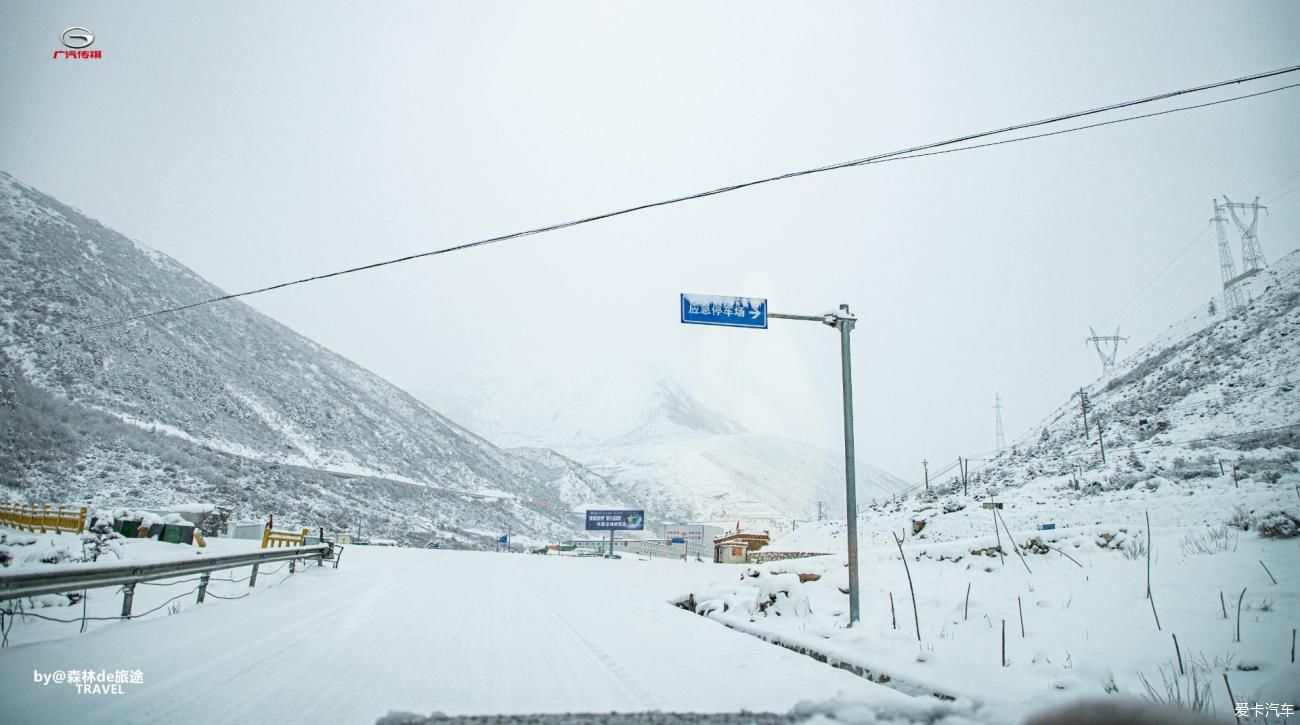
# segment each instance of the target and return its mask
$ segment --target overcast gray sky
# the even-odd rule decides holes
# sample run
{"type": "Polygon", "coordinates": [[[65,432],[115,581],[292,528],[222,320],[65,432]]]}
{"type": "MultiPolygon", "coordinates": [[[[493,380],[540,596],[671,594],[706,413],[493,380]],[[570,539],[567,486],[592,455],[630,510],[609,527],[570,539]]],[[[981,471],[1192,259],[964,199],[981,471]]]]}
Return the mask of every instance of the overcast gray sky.
{"type": "MultiPolygon", "coordinates": [[[[0,7],[0,168],[176,259],[230,291],[467,241],[729,183],[1300,63],[1300,2],[944,3],[254,2],[11,2],[0,7]],[[53,61],[62,29],[75,25],[93,29],[101,61],[53,61]]],[[[815,324],[774,322],[768,331],[718,330],[679,325],[676,296],[682,291],[768,297],[774,311],[818,313],[846,301],[861,317],[854,348],[859,455],[912,480],[922,458],[941,460],[993,447],[993,394],[1002,394],[1008,437],[1016,438],[1100,370],[1085,342],[1089,325],[1119,324],[1136,346],[1217,293],[1218,272],[1212,233],[1204,233],[1216,194],[1246,200],[1277,185],[1259,235],[1269,260],[1299,246],[1300,88],[1222,106],[991,149],[833,172],[252,298],[248,303],[410,390],[447,385],[470,374],[549,376],[652,365],[672,372],[713,406],[757,429],[836,446],[839,440],[838,361],[835,334],[815,324]],[[1170,270],[1132,299],[1172,259],[1170,270]]],[[[1300,81],[1289,77],[1197,97],[1206,100],[1300,81]]]]}

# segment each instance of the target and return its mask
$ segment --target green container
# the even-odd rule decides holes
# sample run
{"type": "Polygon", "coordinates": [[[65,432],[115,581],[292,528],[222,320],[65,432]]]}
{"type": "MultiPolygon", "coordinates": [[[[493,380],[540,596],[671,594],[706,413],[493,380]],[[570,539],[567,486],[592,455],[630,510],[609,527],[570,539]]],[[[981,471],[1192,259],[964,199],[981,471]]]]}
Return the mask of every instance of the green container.
{"type": "Polygon", "coordinates": [[[128,519],[121,521],[120,532],[125,538],[136,538],[141,521],[128,519]]]}
{"type": "Polygon", "coordinates": [[[173,524],[165,524],[159,536],[159,541],[169,543],[179,544],[181,541],[181,526],[173,524]]]}

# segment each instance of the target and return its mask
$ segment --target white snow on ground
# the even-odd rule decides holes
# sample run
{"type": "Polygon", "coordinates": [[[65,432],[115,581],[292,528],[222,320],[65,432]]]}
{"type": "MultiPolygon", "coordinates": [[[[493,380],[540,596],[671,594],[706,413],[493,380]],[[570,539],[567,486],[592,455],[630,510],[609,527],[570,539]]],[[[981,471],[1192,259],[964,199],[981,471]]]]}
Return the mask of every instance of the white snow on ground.
{"type": "Polygon", "coordinates": [[[1156,477],[1135,487],[1106,485],[1120,479],[1107,472],[1084,472],[1076,488],[1072,476],[1046,477],[997,493],[1006,527],[996,534],[987,489],[873,507],[860,521],[861,625],[848,630],[846,548],[843,521],[805,526],[773,544],[772,550],[834,552],[836,556],[778,562],[723,574],[712,586],[690,590],[696,611],[740,630],[812,650],[893,679],[891,685],[917,692],[934,691],[1025,711],[1066,698],[1117,693],[1148,697],[1143,677],[1163,696],[1165,679],[1173,684],[1178,665],[1172,635],[1177,635],[1185,674],[1178,681],[1182,690],[1207,687],[1212,709],[1221,717],[1232,713],[1222,676],[1226,672],[1239,702],[1255,692],[1267,702],[1286,702],[1287,691],[1269,692],[1267,685],[1290,664],[1292,629],[1300,620],[1300,538],[1270,540],[1225,524],[1231,519],[1257,522],[1271,511],[1299,512],[1294,472],[1273,481],[1214,476],[1176,482],[1156,477]],[[1149,510],[1152,526],[1152,587],[1160,629],[1146,597],[1145,516],[1149,510]],[[893,537],[901,536],[916,594],[921,639],[918,643],[907,575],[893,537]],[[1008,544],[1007,528],[1024,551],[1024,565],[1008,544]],[[1005,620],[1008,666],[1001,667],[1001,631],[1005,620]],[[1239,597],[1241,602],[1241,642],[1234,641],[1239,597]],[[799,573],[822,577],[801,583],[799,573]],[[1035,539],[1078,560],[1035,544],[1035,539]],[[1038,531],[1041,524],[1056,524],[1056,530],[1038,531]],[[999,541],[1006,556],[995,555],[999,541]]]}
{"type": "MultiPolygon", "coordinates": [[[[716,565],[627,558],[618,561],[416,549],[348,547],[338,570],[311,566],[286,580],[287,571],[261,576],[256,593],[239,601],[181,599],[182,610],[127,623],[102,623],[80,636],[76,624],[19,621],[9,635],[13,646],[0,651],[0,682],[5,683],[5,721],[27,723],[192,721],[200,711],[207,722],[369,723],[390,711],[457,714],[636,711],[786,711],[801,701],[835,699],[900,708],[913,707],[904,695],[803,656],[736,633],[666,603],[674,593],[703,584],[719,574],[716,565]],[[123,695],[87,698],[68,685],[36,685],[32,673],[74,669],[141,670],[144,683],[125,686],[123,695]]],[[[120,597],[110,588],[90,592],[89,614],[112,617],[120,609],[120,597]]],[[[194,583],[169,587],[138,587],[136,611],[145,611],[194,583]]],[[[212,593],[234,597],[247,591],[246,583],[214,582],[212,593]]],[[[80,613],[79,607],[64,607],[67,618],[80,613]]]]}

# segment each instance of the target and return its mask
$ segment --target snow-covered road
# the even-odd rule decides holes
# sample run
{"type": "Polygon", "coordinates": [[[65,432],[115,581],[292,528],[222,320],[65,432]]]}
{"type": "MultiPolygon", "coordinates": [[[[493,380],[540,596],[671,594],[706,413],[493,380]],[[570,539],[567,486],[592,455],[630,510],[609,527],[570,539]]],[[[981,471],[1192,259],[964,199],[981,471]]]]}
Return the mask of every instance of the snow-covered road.
{"type": "Polygon", "coordinates": [[[262,589],[242,600],[189,604],[177,615],[104,626],[90,633],[0,649],[4,722],[273,722],[370,723],[391,710],[446,714],[632,711],[785,711],[799,701],[843,695],[884,704],[907,699],[899,693],[667,605],[665,600],[723,575],[718,565],[664,561],[580,559],[466,552],[350,547],[339,570],[311,567],[274,588],[262,589]],[[36,684],[34,673],[73,670],[141,670],[144,684],[125,685],[121,695],[81,695],[69,684],[36,684]]]}

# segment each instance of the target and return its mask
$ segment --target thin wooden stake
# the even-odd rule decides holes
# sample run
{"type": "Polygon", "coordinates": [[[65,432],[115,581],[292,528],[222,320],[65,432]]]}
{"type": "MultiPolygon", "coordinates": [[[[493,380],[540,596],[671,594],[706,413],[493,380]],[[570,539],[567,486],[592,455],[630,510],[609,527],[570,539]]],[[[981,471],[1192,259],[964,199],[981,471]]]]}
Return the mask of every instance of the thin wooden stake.
{"type": "Polygon", "coordinates": [[[1146,517],[1147,539],[1148,546],[1147,549],[1147,581],[1146,596],[1149,600],[1152,596],[1151,591],[1151,529],[1150,525],[1149,512],[1145,512],[1146,517]]]}
{"type": "Polygon", "coordinates": [[[903,562],[908,580],[909,586],[914,612],[914,619],[918,641],[922,641],[919,629],[919,616],[917,612],[917,606],[914,588],[910,574],[910,570],[901,546],[901,541],[896,534],[893,534],[903,562]]]}
{"type": "Polygon", "coordinates": [[[891,624],[893,629],[897,630],[895,611],[894,601],[891,590],[889,594],[891,613],[891,624]]]}
{"type": "MultiPolygon", "coordinates": [[[[1011,542],[1013,549],[1026,569],[1028,573],[1032,574],[1032,571],[1029,567],[1019,547],[1005,522],[1005,519],[998,514],[998,517],[1001,521],[1003,528],[1008,532],[1008,537],[1011,542]]],[[[995,514],[997,514],[998,510],[994,508],[995,514]]]]}
{"type": "Polygon", "coordinates": [[[1001,643],[1002,651],[1001,655],[1002,659],[1002,667],[1007,667],[1006,652],[1006,647],[1005,642],[1006,638],[1005,633],[1005,619],[1001,619],[1001,643]]]}
{"type": "Polygon", "coordinates": [[[1271,573],[1271,572],[1261,559],[1259,562],[1266,572],[1274,585],[1278,583],[1274,576],[1271,573]]]}
{"type": "Polygon", "coordinates": [[[1064,556],[1071,561],[1081,568],[1084,566],[1068,554],[1061,550],[1055,547],[1048,546],[1048,548],[1064,556]]]}
{"type": "Polygon", "coordinates": [[[1158,612],[1156,611],[1156,607],[1153,596],[1148,598],[1151,605],[1158,631],[1163,631],[1158,617],[1158,612]]]}
{"type": "Polygon", "coordinates": [[[1244,599],[1244,595],[1247,589],[1244,587],[1239,597],[1237,612],[1236,637],[1236,642],[1241,642],[1241,630],[1240,626],[1241,616],[1242,602],[1244,599]]]}
{"type": "Polygon", "coordinates": [[[1178,661],[1180,675],[1185,675],[1185,671],[1178,641],[1175,634],[1171,633],[1176,652],[1176,656],[1178,661]]]}
{"type": "Polygon", "coordinates": [[[1236,715],[1237,710],[1236,705],[1235,695],[1233,695],[1228,678],[1227,673],[1224,671],[1223,676],[1225,683],[1231,702],[1230,704],[1234,713],[1234,718],[1237,724],[1240,725],[1240,717],[1236,715]]]}
{"type": "Polygon", "coordinates": [[[1220,590],[1220,594],[1221,606],[1224,620],[1228,618],[1226,611],[1226,605],[1224,597],[1222,590],[1220,590]]]}
{"type": "Polygon", "coordinates": [[[998,550],[1002,566],[1006,565],[1000,538],[1000,532],[998,524],[998,520],[996,503],[991,497],[990,501],[993,505],[991,510],[994,520],[995,534],[997,541],[998,550]]]}
{"type": "Polygon", "coordinates": [[[963,621],[968,621],[969,599],[970,592],[972,583],[968,582],[968,586],[966,594],[963,617],[963,621]]]}
{"type": "Polygon", "coordinates": [[[1292,634],[1291,653],[1291,663],[1294,664],[1295,663],[1296,641],[1296,628],[1293,628],[1292,634]]]}
{"type": "Polygon", "coordinates": [[[1017,598],[1020,626],[1022,634],[1022,639],[1025,639],[1025,634],[1023,614],[1023,610],[1020,595],[1017,598]]]}

